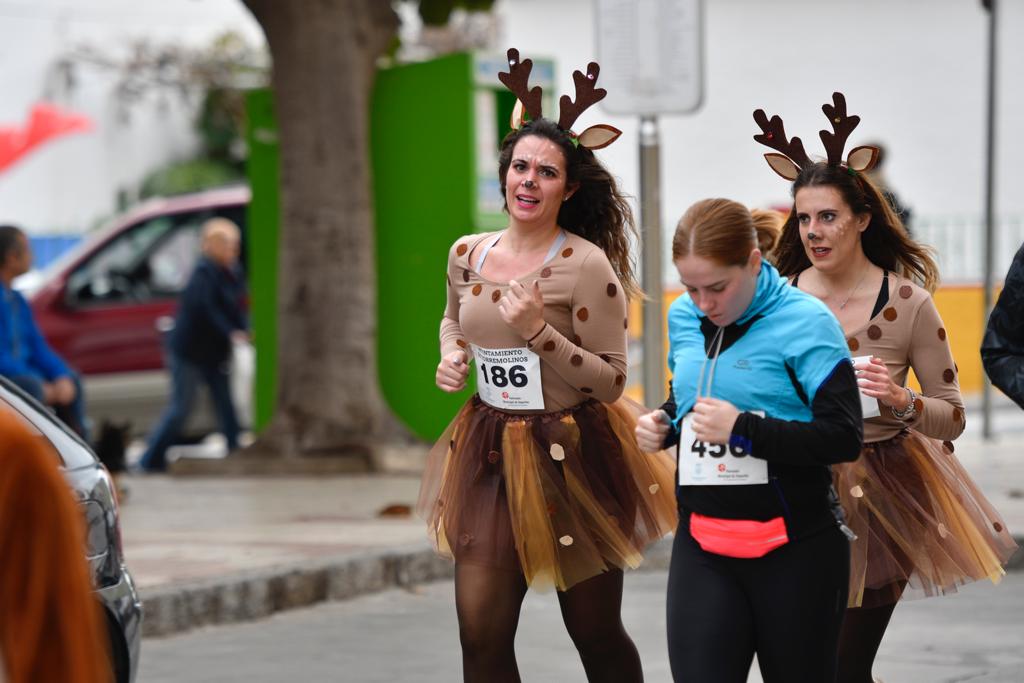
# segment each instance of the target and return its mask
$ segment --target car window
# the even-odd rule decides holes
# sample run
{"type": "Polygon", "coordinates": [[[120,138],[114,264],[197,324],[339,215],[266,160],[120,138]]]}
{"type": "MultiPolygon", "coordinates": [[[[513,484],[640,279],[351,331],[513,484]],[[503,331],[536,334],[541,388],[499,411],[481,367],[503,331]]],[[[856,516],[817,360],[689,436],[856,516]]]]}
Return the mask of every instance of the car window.
{"type": "Polygon", "coordinates": [[[153,251],[148,260],[149,285],[153,295],[176,295],[182,291],[187,283],[193,269],[200,250],[200,225],[196,221],[179,226],[163,238],[153,251]]]}
{"type": "Polygon", "coordinates": [[[131,227],[100,248],[93,257],[74,271],[68,279],[68,299],[71,306],[83,306],[121,302],[142,302],[151,300],[176,298],[186,285],[200,253],[201,227],[207,219],[218,216],[229,217],[242,227],[244,245],[244,206],[233,205],[159,216],[131,227]]]}
{"type": "Polygon", "coordinates": [[[68,278],[68,292],[76,303],[83,304],[136,299],[136,288],[133,276],[139,263],[155,242],[175,226],[172,216],[160,216],[134,226],[123,232],[98,250],[95,255],[75,270],[68,278]]]}

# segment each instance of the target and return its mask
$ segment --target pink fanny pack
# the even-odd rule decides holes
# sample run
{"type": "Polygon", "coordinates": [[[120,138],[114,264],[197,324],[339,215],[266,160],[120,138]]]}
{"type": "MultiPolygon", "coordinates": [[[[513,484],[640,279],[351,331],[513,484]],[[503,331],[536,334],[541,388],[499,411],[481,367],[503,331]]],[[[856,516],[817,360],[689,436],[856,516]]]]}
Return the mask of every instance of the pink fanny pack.
{"type": "Polygon", "coordinates": [[[690,523],[690,534],[705,551],[723,556],[748,559],[761,557],[787,543],[789,539],[783,517],[778,517],[762,522],[750,520],[734,520],[709,517],[691,512],[690,523]]]}

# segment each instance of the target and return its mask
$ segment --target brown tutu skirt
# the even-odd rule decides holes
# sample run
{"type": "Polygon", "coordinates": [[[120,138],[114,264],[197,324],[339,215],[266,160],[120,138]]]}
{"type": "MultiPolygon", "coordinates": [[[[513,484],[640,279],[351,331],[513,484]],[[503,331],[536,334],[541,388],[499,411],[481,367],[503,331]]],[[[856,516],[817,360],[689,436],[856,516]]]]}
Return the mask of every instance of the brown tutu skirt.
{"type": "Polygon", "coordinates": [[[834,480],[850,527],[858,537],[851,545],[850,607],[872,607],[893,603],[902,597],[925,597],[955,592],[959,585],[986,578],[997,583],[1005,573],[1003,567],[1017,548],[1002,519],[952,453],[952,446],[908,430],[888,440],[865,445],[857,461],[833,466],[834,480]]]}
{"type": "Polygon", "coordinates": [[[417,511],[427,519],[429,535],[439,553],[455,560],[521,572],[532,587],[563,590],[610,569],[639,566],[645,545],[675,530],[677,516],[674,492],[674,459],[667,453],[643,454],[633,437],[636,417],[644,409],[626,398],[609,405],[592,399],[565,411],[535,415],[514,415],[490,408],[475,395],[462,409],[430,453],[421,488],[417,511]]]}

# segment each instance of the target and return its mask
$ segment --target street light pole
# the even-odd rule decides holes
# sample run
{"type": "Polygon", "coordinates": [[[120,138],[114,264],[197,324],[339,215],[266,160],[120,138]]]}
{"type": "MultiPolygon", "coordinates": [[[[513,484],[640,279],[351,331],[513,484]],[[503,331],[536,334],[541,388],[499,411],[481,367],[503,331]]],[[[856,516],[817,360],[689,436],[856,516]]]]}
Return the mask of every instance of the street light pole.
{"type": "Polygon", "coordinates": [[[640,125],[640,161],[642,285],[647,297],[643,302],[643,391],[645,405],[652,409],[662,403],[666,394],[664,373],[665,359],[663,345],[662,303],[663,295],[662,268],[662,246],[660,216],[660,144],[658,122],[655,116],[641,116],[640,125]]]}
{"type": "MultiPolygon", "coordinates": [[[[983,4],[987,9],[989,14],[988,31],[989,35],[988,66],[987,121],[984,222],[984,307],[983,324],[984,326],[993,307],[993,273],[995,246],[994,213],[995,142],[996,127],[997,41],[998,28],[997,19],[998,0],[983,0],[983,4]]],[[[985,441],[992,440],[992,386],[985,372],[982,372],[983,378],[982,413],[982,436],[985,441]]]]}

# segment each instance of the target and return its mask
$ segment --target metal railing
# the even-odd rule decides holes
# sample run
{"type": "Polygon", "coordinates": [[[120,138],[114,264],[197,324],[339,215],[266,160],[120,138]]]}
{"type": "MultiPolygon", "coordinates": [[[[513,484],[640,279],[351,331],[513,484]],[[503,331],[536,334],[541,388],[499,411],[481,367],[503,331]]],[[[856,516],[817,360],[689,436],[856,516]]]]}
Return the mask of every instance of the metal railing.
{"type": "MultiPolygon", "coordinates": [[[[984,230],[981,215],[953,214],[949,215],[915,215],[912,226],[912,234],[915,239],[934,248],[943,284],[980,284],[983,280],[984,230]]],[[[1014,255],[1024,242],[1024,214],[1012,214],[996,216],[994,278],[997,283],[1001,282],[1012,261],[1014,255]]]]}

